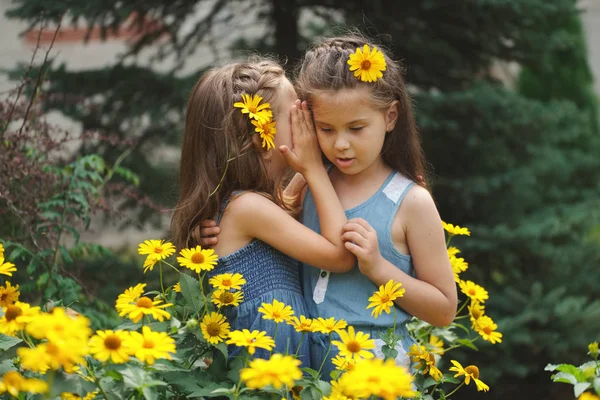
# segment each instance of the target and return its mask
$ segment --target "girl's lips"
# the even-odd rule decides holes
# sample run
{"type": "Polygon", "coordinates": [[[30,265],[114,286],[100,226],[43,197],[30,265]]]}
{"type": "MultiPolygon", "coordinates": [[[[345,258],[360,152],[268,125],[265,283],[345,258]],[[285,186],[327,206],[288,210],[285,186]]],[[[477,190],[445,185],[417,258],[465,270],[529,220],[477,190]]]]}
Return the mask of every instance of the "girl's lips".
{"type": "Polygon", "coordinates": [[[339,167],[345,168],[349,167],[353,164],[354,160],[354,158],[336,158],[336,162],[339,167]]]}

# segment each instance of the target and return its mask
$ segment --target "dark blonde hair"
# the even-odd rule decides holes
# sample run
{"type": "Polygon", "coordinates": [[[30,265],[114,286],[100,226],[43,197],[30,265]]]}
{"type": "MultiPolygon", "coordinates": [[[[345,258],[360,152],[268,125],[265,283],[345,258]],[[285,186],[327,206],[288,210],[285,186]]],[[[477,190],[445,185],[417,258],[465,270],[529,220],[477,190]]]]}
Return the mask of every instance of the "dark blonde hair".
{"type": "Polygon", "coordinates": [[[202,221],[215,218],[222,204],[235,190],[250,190],[260,193],[282,206],[280,190],[269,177],[262,159],[260,143],[248,116],[232,105],[243,100],[241,94],[258,95],[271,105],[274,120],[278,112],[274,104],[280,91],[281,80],[285,77],[283,68],[273,61],[255,57],[248,62],[230,64],[206,72],[194,86],[188,102],[181,156],[179,178],[179,199],[171,221],[172,239],[179,249],[198,244],[200,226],[202,221]]]}
{"type": "Polygon", "coordinates": [[[386,135],[381,153],[383,159],[389,166],[418,183],[424,186],[425,170],[425,159],[412,108],[412,101],[405,84],[400,63],[391,59],[383,47],[372,43],[365,37],[357,33],[353,33],[344,36],[328,38],[309,49],[306,54],[296,73],[296,88],[299,98],[306,100],[310,106],[314,97],[325,91],[335,91],[365,87],[369,88],[371,93],[370,100],[373,108],[382,110],[391,106],[394,101],[399,101],[399,115],[394,130],[386,135]],[[357,48],[361,48],[366,44],[372,47],[376,47],[385,55],[386,67],[383,76],[373,83],[363,82],[354,76],[347,63],[351,53],[355,52],[357,48]]]}

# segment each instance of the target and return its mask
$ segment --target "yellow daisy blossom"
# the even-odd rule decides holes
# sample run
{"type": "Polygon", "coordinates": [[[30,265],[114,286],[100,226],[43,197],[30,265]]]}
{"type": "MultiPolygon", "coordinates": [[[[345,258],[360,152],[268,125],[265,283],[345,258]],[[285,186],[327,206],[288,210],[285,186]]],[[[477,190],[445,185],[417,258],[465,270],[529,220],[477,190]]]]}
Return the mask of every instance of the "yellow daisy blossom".
{"type": "Polygon", "coordinates": [[[213,292],[211,298],[211,302],[218,306],[218,308],[225,306],[230,306],[237,307],[243,300],[243,292],[240,291],[232,292],[220,289],[213,292]]]}
{"type": "Polygon", "coordinates": [[[443,221],[442,220],[442,224],[445,231],[451,236],[459,235],[463,235],[470,236],[470,232],[468,228],[461,227],[457,225],[450,224],[443,221]]]}
{"type": "Polygon", "coordinates": [[[390,309],[394,304],[394,300],[403,296],[405,292],[405,288],[401,288],[402,284],[391,280],[384,285],[381,285],[378,290],[367,300],[370,302],[366,309],[373,307],[372,314],[376,319],[384,310],[388,315],[390,313],[390,309]]]}
{"type": "Polygon", "coordinates": [[[459,280],[459,286],[462,292],[470,298],[483,304],[489,297],[488,293],[482,286],[478,285],[471,281],[467,281],[459,280]]]}
{"type": "Polygon", "coordinates": [[[30,323],[40,312],[40,307],[31,307],[29,304],[21,302],[16,302],[13,304],[2,308],[3,315],[0,319],[0,333],[11,336],[16,336],[17,333],[25,328],[26,324],[30,323]]]}
{"type": "Polygon", "coordinates": [[[599,343],[597,341],[590,343],[588,346],[588,353],[591,357],[595,359],[598,357],[599,349],[599,343]]]}
{"type": "Polygon", "coordinates": [[[312,328],[313,326],[313,332],[320,332],[325,334],[329,334],[335,332],[339,332],[348,326],[346,320],[340,320],[336,321],[333,317],[326,319],[320,317],[313,321],[312,328]]]}
{"type": "Polygon", "coordinates": [[[49,370],[52,364],[52,359],[48,353],[48,345],[43,343],[33,348],[25,347],[19,347],[17,350],[17,354],[20,359],[20,365],[23,369],[44,374],[49,370]]]}
{"type": "Polygon", "coordinates": [[[149,315],[161,322],[165,319],[170,319],[171,315],[163,309],[174,305],[170,303],[162,304],[162,300],[152,300],[148,297],[142,296],[134,303],[122,303],[118,305],[119,316],[126,316],[132,320],[135,323],[139,322],[144,315],[149,315]]]}
{"type": "Polygon", "coordinates": [[[341,341],[332,341],[332,344],[336,346],[339,350],[340,355],[349,359],[370,358],[374,357],[373,353],[369,351],[375,348],[375,343],[373,339],[370,339],[370,335],[359,331],[355,333],[354,326],[349,326],[346,331],[343,330],[338,332],[340,336],[341,341]]]}
{"type": "Polygon", "coordinates": [[[276,122],[271,120],[263,121],[256,121],[252,120],[251,122],[255,127],[255,131],[259,134],[262,141],[262,147],[266,149],[267,151],[274,147],[274,137],[277,133],[276,126],[276,122]]]}
{"type": "Polygon", "coordinates": [[[5,250],[2,243],[0,243],[0,257],[4,257],[4,254],[5,250]]]}
{"type": "Polygon", "coordinates": [[[465,376],[465,382],[468,386],[472,377],[478,391],[483,391],[485,392],[489,390],[489,386],[480,380],[479,379],[479,371],[478,367],[474,365],[470,365],[465,368],[461,367],[463,366],[455,360],[451,360],[451,363],[455,366],[448,369],[451,371],[458,372],[453,376],[456,378],[460,376],[465,376]]]}
{"type": "Polygon", "coordinates": [[[358,47],[355,52],[350,55],[347,64],[350,65],[350,71],[354,71],[354,76],[365,82],[375,82],[384,75],[381,72],[386,70],[386,63],[384,55],[374,46],[372,50],[369,46],[365,44],[362,50],[358,47]]]}
{"type": "Polygon", "coordinates": [[[143,243],[139,244],[138,250],[138,254],[143,255],[147,255],[157,260],[162,260],[167,258],[172,255],[175,251],[175,247],[172,243],[161,240],[145,240],[143,243]]]}
{"type": "Polygon", "coordinates": [[[299,367],[301,363],[300,361],[291,356],[279,354],[274,354],[269,360],[259,359],[255,359],[250,362],[248,368],[245,368],[240,371],[240,379],[245,382],[247,387],[255,389],[261,389],[267,386],[273,386],[276,390],[284,386],[292,387],[295,381],[302,378],[302,373],[299,367]]]}
{"type": "Polygon", "coordinates": [[[27,347],[22,347],[17,349],[17,353],[21,359],[21,364],[23,368],[33,371],[43,373],[50,369],[55,370],[62,368],[69,373],[74,371],[78,365],[86,362],[84,358],[88,353],[87,343],[77,339],[67,338],[65,340],[59,341],[49,341],[39,344],[32,349],[27,347]]]}
{"type": "Polygon", "coordinates": [[[176,351],[175,341],[165,332],[154,332],[147,326],[142,326],[142,333],[131,331],[123,346],[130,348],[133,355],[141,361],[151,365],[153,365],[156,359],[172,359],[171,353],[173,355],[176,351]]]}
{"type": "Polygon", "coordinates": [[[181,287],[179,282],[177,283],[173,286],[173,290],[178,293],[181,293],[181,287]]]}
{"type": "Polygon", "coordinates": [[[18,299],[20,294],[19,289],[19,285],[11,286],[11,283],[7,281],[4,286],[0,286],[0,307],[7,307],[15,303],[18,299]]]}
{"type": "Polygon", "coordinates": [[[153,269],[156,264],[156,263],[160,261],[160,258],[155,256],[153,254],[149,254],[143,264],[143,273],[145,274],[148,270],[153,271],[153,269]]]}
{"type": "Polygon", "coordinates": [[[281,302],[276,299],[274,299],[272,304],[266,303],[262,303],[261,307],[257,311],[263,314],[263,319],[272,320],[277,323],[286,322],[293,316],[294,312],[290,306],[285,304],[281,302]]]}
{"type": "Polygon", "coordinates": [[[294,316],[290,318],[287,322],[289,324],[293,326],[297,332],[312,332],[313,330],[312,331],[313,320],[305,317],[306,316],[301,315],[300,318],[294,316]]]}
{"type": "Polygon", "coordinates": [[[266,103],[260,104],[263,99],[261,96],[257,95],[241,94],[242,102],[235,102],[233,107],[240,108],[243,114],[249,114],[250,119],[264,122],[270,120],[272,117],[272,112],[270,109],[270,104],[266,103]]]}
{"type": "Polygon", "coordinates": [[[600,400],[600,397],[590,392],[584,392],[579,396],[577,400],[600,400]]]}
{"type": "Polygon", "coordinates": [[[198,273],[201,271],[208,271],[213,270],[217,263],[218,255],[214,254],[214,249],[204,249],[200,246],[196,246],[195,248],[183,249],[180,252],[181,257],[177,257],[177,260],[180,265],[198,273]]]}
{"type": "Polygon", "coordinates": [[[90,353],[98,360],[104,362],[110,360],[117,365],[129,361],[131,353],[129,349],[124,345],[129,335],[129,331],[100,330],[90,339],[89,343],[90,353]]]}
{"type": "Polygon", "coordinates": [[[430,335],[429,341],[430,349],[431,347],[430,353],[436,354],[443,355],[445,351],[444,348],[444,343],[441,339],[434,335],[430,335]]]}
{"type": "Polygon", "coordinates": [[[471,300],[470,304],[468,305],[468,309],[470,316],[470,320],[472,324],[472,328],[475,329],[476,323],[479,318],[483,316],[485,312],[485,308],[482,304],[475,300],[471,300]]]}
{"type": "Polygon", "coordinates": [[[332,364],[336,366],[336,370],[337,369],[341,371],[348,371],[353,369],[356,363],[356,359],[351,359],[337,355],[332,359],[332,364]]]}
{"type": "Polygon", "coordinates": [[[142,284],[140,283],[133,287],[130,287],[123,292],[125,293],[120,294],[116,302],[116,306],[117,312],[119,309],[119,304],[124,304],[136,302],[144,293],[144,291],[146,284],[142,284]]]}
{"type": "Polygon", "coordinates": [[[254,354],[257,347],[262,348],[268,351],[272,350],[274,346],[274,340],[263,331],[259,331],[255,330],[251,332],[247,329],[232,331],[229,334],[229,338],[226,343],[229,344],[233,344],[239,347],[247,347],[249,354],[254,354]]]}
{"type": "Polygon", "coordinates": [[[89,319],[82,315],[70,315],[63,307],[56,307],[49,313],[42,313],[35,317],[26,327],[28,333],[32,336],[38,339],[46,339],[56,342],[73,341],[84,342],[80,347],[85,348],[91,334],[90,322],[89,319]]]}
{"type": "Polygon", "coordinates": [[[218,344],[224,341],[228,337],[230,330],[230,324],[226,322],[226,318],[222,315],[213,311],[212,313],[204,316],[201,323],[201,330],[204,337],[209,343],[214,344],[218,344]]]}
{"type": "Polygon", "coordinates": [[[20,392],[34,393],[39,394],[48,392],[48,386],[46,382],[38,379],[29,379],[24,377],[16,371],[10,371],[5,373],[0,381],[0,394],[7,392],[14,397],[18,398],[20,392]]]}
{"type": "Polygon", "coordinates": [[[84,396],[83,397],[71,392],[64,392],[60,395],[61,400],[93,400],[98,395],[99,391],[93,391],[95,392],[90,392],[88,393],[84,396]]]}
{"type": "Polygon", "coordinates": [[[437,381],[441,379],[443,374],[441,372],[436,366],[436,361],[434,355],[427,351],[425,347],[417,344],[413,344],[410,348],[408,354],[411,358],[412,362],[417,364],[416,369],[422,372],[424,375],[428,373],[437,381]]]}
{"type": "Polygon", "coordinates": [[[451,247],[448,247],[447,252],[449,257],[455,256],[461,252],[459,249],[453,246],[449,246],[451,247]]]}
{"type": "Polygon", "coordinates": [[[242,285],[243,285],[247,282],[242,275],[238,273],[225,273],[214,276],[209,279],[209,283],[216,289],[230,290],[235,289],[240,290],[242,285]]]}
{"type": "Polygon", "coordinates": [[[496,323],[489,317],[484,315],[477,319],[474,329],[480,334],[483,339],[493,344],[502,342],[502,333],[496,331],[498,327],[496,323]]]}
{"type": "Polygon", "coordinates": [[[12,273],[17,271],[15,265],[9,262],[5,262],[4,256],[0,256],[0,274],[10,276],[12,276],[12,273]]]}
{"type": "Polygon", "coordinates": [[[454,256],[450,256],[450,258],[449,258],[453,272],[455,280],[455,282],[459,283],[460,281],[459,274],[467,270],[468,268],[468,263],[463,259],[465,258],[458,258],[454,256]]]}

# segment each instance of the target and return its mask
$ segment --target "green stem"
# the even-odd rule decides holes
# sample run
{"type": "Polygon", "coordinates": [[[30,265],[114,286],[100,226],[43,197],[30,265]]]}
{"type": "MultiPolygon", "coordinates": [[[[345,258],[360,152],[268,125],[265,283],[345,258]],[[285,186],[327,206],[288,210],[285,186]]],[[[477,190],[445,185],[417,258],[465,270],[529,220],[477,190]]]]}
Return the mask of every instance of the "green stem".
{"type": "MultiPolygon", "coordinates": [[[[273,337],[273,342],[275,343],[277,335],[278,328],[279,324],[275,322],[276,326],[273,337]]],[[[274,346],[272,350],[271,348],[270,355],[272,355],[273,351],[273,349],[276,347],[274,346]]]]}
{"type": "Polygon", "coordinates": [[[306,332],[302,332],[301,339],[297,348],[295,355],[297,357],[302,344],[306,334],[306,332]]]}
{"type": "Polygon", "coordinates": [[[202,317],[208,313],[207,305],[208,299],[205,293],[203,286],[203,281],[206,273],[202,274],[198,273],[199,280],[201,292],[203,297],[203,306],[204,310],[202,316],[200,317],[202,317]]]}
{"type": "Polygon", "coordinates": [[[48,389],[49,387],[48,393],[45,394],[43,398],[46,399],[51,399],[52,397],[53,388],[53,384],[55,376],[55,372],[54,370],[50,370],[47,374],[48,380],[47,378],[48,389]]]}
{"type": "Polygon", "coordinates": [[[460,313],[466,306],[468,302],[467,299],[461,306],[456,313],[456,315],[460,314],[460,313]]]}
{"type": "MultiPolygon", "coordinates": [[[[239,398],[241,386],[241,381],[242,383],[241,376],[241,370],[240,372],[240,376],[236,385],[236,389],[233,395],[233,399],[236,400],[239,398]]],[[[247,367],[248,361],[248,353],[246,350],[243,362],[243,366],[242,369],[247,367]]]]}
{"type": "Polygon", "coordinates": [[[163,280],[163,276],[162,261],[161,261],[159,265],[159,273],[160,285],[164,301],[166,302],[166,294],[164,288],[163,280]]]}
{"type": "Polygon", "coordinates": [[[328,349],[324,358],[322,362],[318,371],[318,376],[320,376],[322,369],[329,355],[332,345],[332,340],[331,342],[332,334],[333,333],[329,333],[329,344],[328,349]]]}
{"type": "Polygon", "coordinates": [[[162,260],[162,262],[163,262],[168,266],[175,270],[176,272],[181,273],[181,271],[175,267],[170,263],[165,260],[162,260]]]}
{"type": "Polygon", "coordinates": [[[452,395],[460,388],[465,384],[464,380],[460,385],[458,385],[455,389],[445,396],[446,399],[450,397],[452,395]]]}

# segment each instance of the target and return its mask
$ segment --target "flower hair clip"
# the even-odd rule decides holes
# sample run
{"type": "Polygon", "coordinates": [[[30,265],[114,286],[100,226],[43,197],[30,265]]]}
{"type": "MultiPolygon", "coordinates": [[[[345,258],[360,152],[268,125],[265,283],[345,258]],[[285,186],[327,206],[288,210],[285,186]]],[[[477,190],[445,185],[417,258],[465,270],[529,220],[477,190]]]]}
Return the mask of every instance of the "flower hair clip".
{"type": "Polygon", "coordinates": [[[242,94],[242,102],[235,102],[234,107],[241,108],[242,114],[248,114],[250,121],[255,127],[255,132],[259,134],[262,140],[262,147],[268,150],[274,147],[274,136],[276,133],[276,122],[272,120],[273,115],[269,103],[265,102],[260,104],[263,99],[261,96],[257,95],[242,94]]]}
{"type": "Polygon", "coordinates": [[[384,75],[381,72],[386,70],[386,63],[384,55],[376,47],[370,48],[366,43],[362,49],[358,47],[354,53],[350,54],[349,59],[347,62],[350,66],[349,70],[354,72],[354,76],[364,82],[375,82],[384,75]]]}

